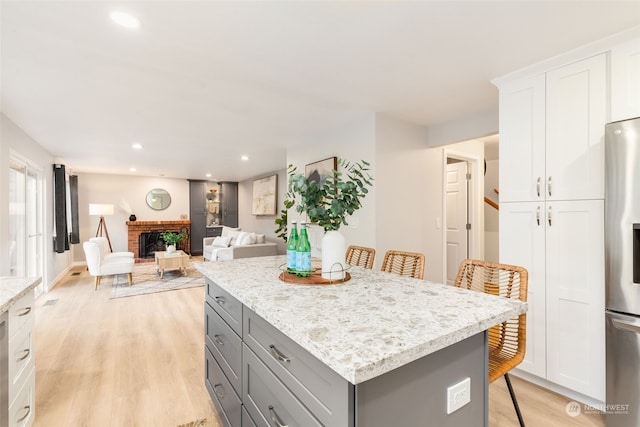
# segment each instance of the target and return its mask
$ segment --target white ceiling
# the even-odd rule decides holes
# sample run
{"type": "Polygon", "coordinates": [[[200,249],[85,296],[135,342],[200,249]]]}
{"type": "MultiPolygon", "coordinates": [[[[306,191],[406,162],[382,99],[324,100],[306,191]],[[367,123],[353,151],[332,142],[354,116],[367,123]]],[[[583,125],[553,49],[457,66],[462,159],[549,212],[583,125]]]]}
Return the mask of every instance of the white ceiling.
{"type": "Polygon", "coordinates": [[[497,105],[497,91],[489,80],[639,24],[640,2],[594,1],[501,1],[379,2],[225,1],[43,2],[2,0],[1,4],[1,96],[3,113],[74,171],[128,174],[133,166],[139,175],[203,179],[208,171],[217,179],[241,180],[286,167],[286,147],[306,143],[313,135],[375,111],[427,126],[489,109],[497,105]],[[116,26],[108,16],[113,9],[134,13],[142,23],[137,31],[116,26]],[[144,150],[135,153],[130,147],[133,142],[144,144],[144,150]],[[242,154],[250,156],[247,162],[239,161],[242,154]]]}

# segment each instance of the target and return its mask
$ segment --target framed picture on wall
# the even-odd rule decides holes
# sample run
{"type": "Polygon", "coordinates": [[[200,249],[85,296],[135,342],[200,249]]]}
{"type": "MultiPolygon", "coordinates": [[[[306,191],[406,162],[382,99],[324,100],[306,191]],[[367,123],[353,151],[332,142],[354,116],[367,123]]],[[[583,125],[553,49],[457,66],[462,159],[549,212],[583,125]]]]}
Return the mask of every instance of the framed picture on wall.
{"type": "Polygon", "coordinates": [[[276,174],[263,178],[257,179],[253,181],[252,212],[253,215],[276,215],[277,181],[277,174],[276,174]]]}
{"type": "Polygon", "coordinates": [[[337,169],[337,157],[331,157],[326,159],[306,165],[305,168],[305,177],[316,182],[320,185],[322,185],[326,179],[332,176],[332,170],[337,169]]]}

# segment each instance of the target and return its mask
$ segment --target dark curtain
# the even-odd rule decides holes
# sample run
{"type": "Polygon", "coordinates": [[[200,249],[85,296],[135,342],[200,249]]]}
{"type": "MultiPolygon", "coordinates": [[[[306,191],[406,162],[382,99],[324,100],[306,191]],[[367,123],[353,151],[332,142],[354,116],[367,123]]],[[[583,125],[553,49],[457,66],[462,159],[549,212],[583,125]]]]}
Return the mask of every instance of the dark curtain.
{"type": "Polygon", "coordinates": [[[67,228],[66,205],[66,192],[65,169],[65,165],[55,164],[53,165],[54,177],[54,222],[55,226],[54,249],[55,253],[63,253],[67,250],[69,250],[69,242],[67,228]]]}
{"type": "Polygon", "coordinates": [[[76,244],[80,243],[79,233],[78,208],[78,179],[77,175],[71,175],[69,178],[70,204],[71,214],[71,223],[70,244],[76,244]]]}

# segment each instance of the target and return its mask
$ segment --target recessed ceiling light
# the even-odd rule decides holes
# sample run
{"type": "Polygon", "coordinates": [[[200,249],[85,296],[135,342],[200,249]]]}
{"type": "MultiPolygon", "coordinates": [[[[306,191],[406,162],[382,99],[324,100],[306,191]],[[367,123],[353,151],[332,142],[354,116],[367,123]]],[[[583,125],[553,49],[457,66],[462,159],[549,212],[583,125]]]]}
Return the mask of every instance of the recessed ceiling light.
{"type": "Polygon", "coordinates": [[[208,178],[210,178],[212,175],[209,173],[208,172],[205,176],[208,178]]]}
{"type": "Polygon", "coordinates": [[[133,143],[131,147],[136,150],[140,150],[144,147],[139,143],[133,143]]]}
{"type": "Polygon", "coordinates": [[[249,160],[249,157],[246,155],[242,155],[241,158],[241,160],[245,161],[249,160]]]}
{"type": "Polygon", "coordinates": [[[136,172],[137,170],[137,169],[132,167],[132,168],[129,169],[130,172],[136,172]]]}
{"type": "Polygon", "coordinates": [[[119,11],[115,11],[110,14],[112,20],[118,24],[127,28],[134,29],[140,27],[140,21],[135,17],[129,14],[119,11]]]}

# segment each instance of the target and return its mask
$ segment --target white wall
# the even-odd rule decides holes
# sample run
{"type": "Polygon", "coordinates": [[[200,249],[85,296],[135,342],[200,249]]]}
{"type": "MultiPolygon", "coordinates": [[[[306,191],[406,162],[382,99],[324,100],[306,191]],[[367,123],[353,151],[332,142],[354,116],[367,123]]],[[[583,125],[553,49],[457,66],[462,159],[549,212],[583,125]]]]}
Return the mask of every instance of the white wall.
{"type": "Polygon", "coordinates": [[[428,131],[428,145],[432,147],[441,146],[460,142],[491,135],[497,134],[499,129],[498,122],[498,104],[489,110],[478,112],[443,123],[429,126],[428,131]]]}
{"type": "Polygon", "coordinates": [[[278,243],[278,252],[282,254],[286,253],[286,246],[283,240],[276,235],[275,231],[277,227],[274,221],[280,215],[280,211],[284,208],[283,203],[287,189],[287,169],[283,169],[269,174],[254,177],[244,181],[239,182],[238,194],[239,226],[244,230],[265,234],[267,241],[278,243]],[[259,216],[251,214],[252,206],[253,180],[276,174],[277,174],[277,202],[276,215],[269,215],[259,216]]]}
{"type": "MultiPolygon", "coordinates": [[[[365,160],[371,164],[371,174],[374,178],[374,182],[360,209],[351,217],[346,220],[351,224],[340,229],[346,240],[347,245],[353,244],[365,246],[376,247],[376,198],[378,193],[379,181],[377,177],[377,170],[374,147],[375,133],[375,114],[368,114],[363,118],[341,127],[319,135],[287,150],[287,165],[292,164],[297,166],[299,172],[304,173],[305,165],[334,156],[352,161],[365,160]]],[[[315,228],[309,231],[313,256],[321,256],[320,247],[323,231],[315,228]]],[[[289,213],[289,222],[295,219],[299,221],[305,219],[293,209],[289,213]]]]}
{"type": "MultiPolygon", "coordinates": [[[[141,177],[125,175],[117,175],[82,173],[78,173],[78,192],[80,239],[82,242],[95,235],[98,225],[99,217],[88,215],[89,203],[110,204],[115,205],[115,215],[104,217],[114,251],[127,251],[127,224],[129,214],[119,207],[121,199],[129,204],[138,221],[179,220],[183,214],[187,219],[189,215],[189,182],[185,179],[178,179],[158,177],[141,177]],[[168,191],[171,197],[171,204],[167,209],[160,211],[153,210],[146,205],[146,193],[155,188],[162,188],[168,191]]],[[[74,252],[74,262],[84,262],[84,254],[80,244],[79,250],[74,252]]]]}
{"type": "Polygon", "coordinates": [[[9,206],[8,202],[9,196],[8,175],[10,154],[14,153],[42,171],[44,200],[43,221],[44,241],[44,260],[43,283],[48,289],[53,282],[62,276],[71,265],[73,246],[71,245],[72,251],[67,251],[61,254],[55,253],[51,236],[53,228],[53,210],[52,206],[53,194],[53,165],[55,158],[8,118],[4,114],[0,114],[0,201],[0,262],[0,275],[9,275],[9,258],[8,254],[9,240],[9,206]]]}
{"type": "Polygon", "coordinates": [[[377,219],[376,250],[376,269],[380,266],[386,251],[392,249],[424,253],[426,259],[425,268],[425,280],[440,281],[442,276],[442,240],[441,231],[436,228],[436,221],[442,214],[442,150],[427,147],[427,128],[378,114],[376,124],[376,183],[378,195],[376,206],[377,219]]]}

